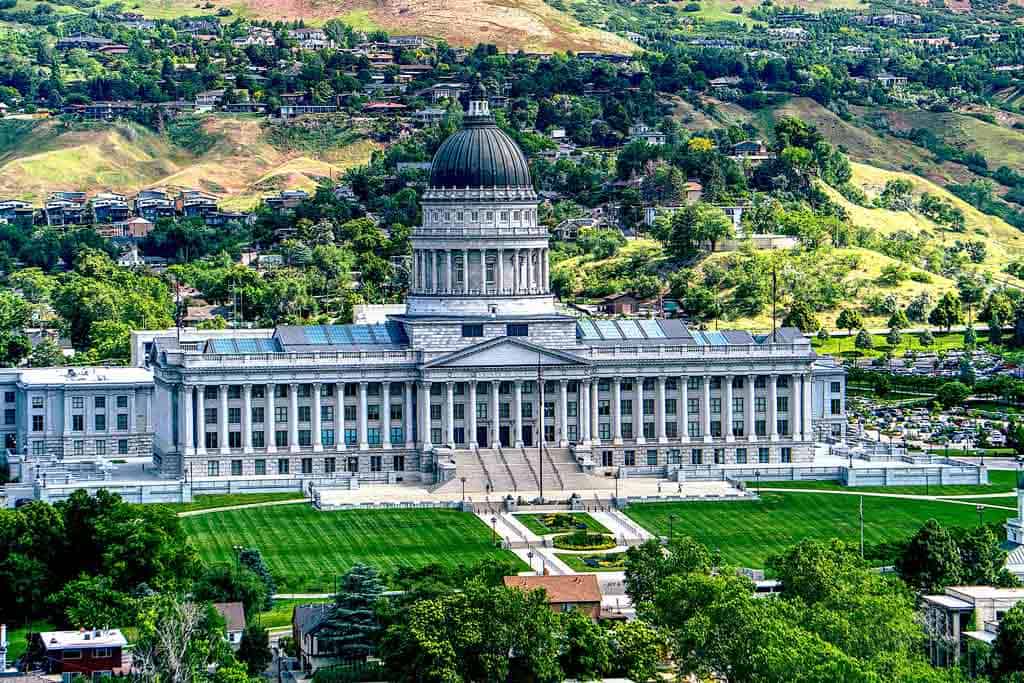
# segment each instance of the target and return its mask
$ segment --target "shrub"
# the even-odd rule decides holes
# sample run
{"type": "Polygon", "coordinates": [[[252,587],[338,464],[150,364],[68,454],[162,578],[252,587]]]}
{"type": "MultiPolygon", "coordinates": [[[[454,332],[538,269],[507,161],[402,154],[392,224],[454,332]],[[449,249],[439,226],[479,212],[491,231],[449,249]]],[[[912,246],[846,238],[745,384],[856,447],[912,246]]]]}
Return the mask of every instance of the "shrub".
{"type": "Polygon", "coordinates": [[[572,533],[556,536],[553,540],[553,544],[555,548],[568,550],[603,550],[612,548],[616,546],[616,542],[613,537],[605,534],[589,533],[585,531],[577,531],[572,533]]]}

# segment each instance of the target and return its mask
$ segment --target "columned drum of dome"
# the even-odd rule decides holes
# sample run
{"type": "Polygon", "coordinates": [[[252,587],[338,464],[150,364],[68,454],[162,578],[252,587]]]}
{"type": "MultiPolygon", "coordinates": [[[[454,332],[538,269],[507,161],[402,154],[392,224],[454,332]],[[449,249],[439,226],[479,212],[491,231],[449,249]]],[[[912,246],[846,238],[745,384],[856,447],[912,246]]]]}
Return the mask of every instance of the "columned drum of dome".
{"type": "Polygon", "coordinates": [[[531,181],[528,161],[519,146],[497,126],[490,113],[486,91],[479,84],[473,89],[463,128],[445,141],[436,153],[432,163],[430,183],[423,200],[423,224],[412,231],[413,269],[408,306],[408,316],[471,315],[506,317],[555,315],[554,302],[549,286],[548,230],[537,222],[537,196],[531,181]]]}

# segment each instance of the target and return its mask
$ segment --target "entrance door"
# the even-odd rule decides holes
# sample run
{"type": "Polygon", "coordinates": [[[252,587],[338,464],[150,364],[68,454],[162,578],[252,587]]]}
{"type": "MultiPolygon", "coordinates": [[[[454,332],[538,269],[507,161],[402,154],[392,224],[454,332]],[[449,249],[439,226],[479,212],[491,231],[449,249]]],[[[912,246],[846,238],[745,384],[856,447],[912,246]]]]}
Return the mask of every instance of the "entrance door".
{"type": "Polygon", "coordinates": [[[477,426],[476,442],[478,446],[485,448],[489,448],[490,444],[488,438],[488,431],[489,431],[487,426],[477,426]]]}
{"type": "Polygon", "coordinates": [[[532,435],[533,433],[531,425],[522,425],[523,441],[524,447],[529,447],[533,445],[532,435]]]}
{"type": "Polygon", "coordinates": [[[499,429],[499,441],[501,446],[505,448],[511,447],[511,437],[510,439],[511,430],[508,425],[501,425],[499,429]]]}

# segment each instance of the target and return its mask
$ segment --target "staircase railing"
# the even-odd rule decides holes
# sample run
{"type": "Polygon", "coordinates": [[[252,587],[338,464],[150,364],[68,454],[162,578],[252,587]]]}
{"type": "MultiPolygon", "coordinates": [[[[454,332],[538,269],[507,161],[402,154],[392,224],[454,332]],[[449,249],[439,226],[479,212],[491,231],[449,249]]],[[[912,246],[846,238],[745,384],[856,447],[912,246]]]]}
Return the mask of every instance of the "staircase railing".
{"type": "Polygon", "coordinates": [[[490,490],[494,490],[494,483],[484,460],[481,456],[477,445],[473,445],[472,449],[477,461],[480,465],[485,477],[490,490]]]}
{"type": "Polygon", "coordinates": [[[525,447],[520,449],[524,460],[533,477],[535,483],[539,490],[540,484],[540,479],[537,472],[532,463],[531,459],[527,453],[525,447]]]}
{"type": "Polygon", "coordinates": [[[565,486],[564,481],[554,460],[547,446],[542,444],[543,453],[547,456],[547,460],[554,474],[559,486],[559,489],[565,491],[565,486]]]}
{"type": "Polygon", "coordinates": [[[513,491],[518,493],[518,485],[500,445],[497,450],[498,452],[499,458],[505,469],[512,483],[513,491]]]}

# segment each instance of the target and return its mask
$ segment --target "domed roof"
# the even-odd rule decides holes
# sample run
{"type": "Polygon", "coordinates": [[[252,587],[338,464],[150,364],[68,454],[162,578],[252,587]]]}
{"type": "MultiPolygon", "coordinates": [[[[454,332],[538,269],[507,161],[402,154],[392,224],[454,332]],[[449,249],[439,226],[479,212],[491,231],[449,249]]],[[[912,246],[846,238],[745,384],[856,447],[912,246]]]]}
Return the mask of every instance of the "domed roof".
{"type": "Polygon", "coordinates": [[[506,134],[500,130],[489,115],[479,116],[466,115],[464,119],[464,128],[451,136],[440,146],[432,161],[430,184],[431,188],[499,188],[532,186],[527,158],[517,144],[506,134]]]}

